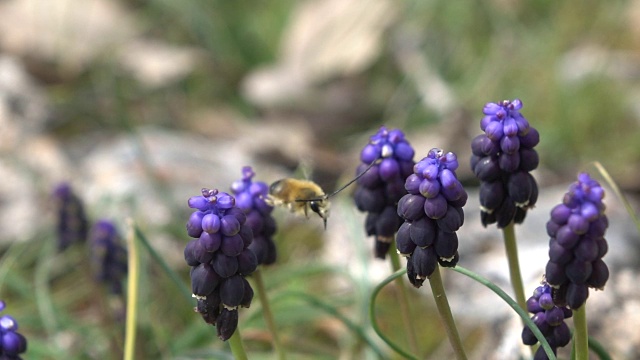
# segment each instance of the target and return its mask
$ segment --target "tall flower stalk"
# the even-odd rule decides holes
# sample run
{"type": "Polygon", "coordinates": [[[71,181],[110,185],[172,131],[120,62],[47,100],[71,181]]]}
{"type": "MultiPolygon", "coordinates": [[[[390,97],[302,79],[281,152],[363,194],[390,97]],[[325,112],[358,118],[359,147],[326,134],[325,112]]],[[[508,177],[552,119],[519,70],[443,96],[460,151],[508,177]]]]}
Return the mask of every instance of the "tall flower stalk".
{"type": "Polygon", "coordinates": [[[539,160],[537,152],[533,148],[539,143],[539,134],[520,113],[522,102],[517,99],[512,101],[507,100],[497,103],[487,103],[483,109],[484,116],[480,123],[483,134],[477,136],[472,142],[471,166],[476,176],[481,182],[480,191],[481,221],[484,226],[496,223],[498,228],[503,229],[503,233],[509,266],[511,281],[518,304],[526,310],[524,289],[517,252],[517,245],[513,225],[523,223],[527,210],[535,205],[538,195],[537,183],[529,172],[538,167],[539,160]]]}
{"type": "MultiPolygon", "coordinates": [[[[397,203],[407,193],[404,184],[406,178],[411,174],[415,163],[413,159],[415,152],[413,148],[405,138],[404,133],[398,129],[390,130],[383,126],[370,138],[369,143],[363,148],[360,155],[361,163],[357,169],[358,178],[354,198],[358,210],[366,213],[365,228],[367,235],[374,237],[374,254],[376,258],[385,259],[387,254],[391,254],[390,266],[395,273],[400,267],[400,262],[397,255],[392,251],[394,239],[402,220],[397,213],[397,203]]],[[[399,307],[410,346],[414,352],[418,352],[418,344],[411,319],[410,308],[408,301],[407,288],[401,278],[397,278],[396,284],[399,290],[397,294],[399,307]]]]}

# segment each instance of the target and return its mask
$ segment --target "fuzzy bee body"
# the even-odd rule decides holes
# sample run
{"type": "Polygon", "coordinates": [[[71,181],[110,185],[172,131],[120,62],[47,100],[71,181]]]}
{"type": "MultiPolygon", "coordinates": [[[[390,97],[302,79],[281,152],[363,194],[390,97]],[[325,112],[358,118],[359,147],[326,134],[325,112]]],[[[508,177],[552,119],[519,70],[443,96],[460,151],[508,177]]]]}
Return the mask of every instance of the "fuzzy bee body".
{"type": "Polygon", "coordinates": [[[308,217],[309,209],[319,215],[323,219],[325,230],[329,212],[330,204],[329,199],[345,189],[356,181],[378,163],[379,159],[376,159],[361,172],[356,177],[340,188],[332,193],[326,194],[319,185],[312,181],[289,178],[282,179],[270,184],[269,193],[265,201],[272,206],[280,206],[287,207],[292,213],[303,214],[308,217]]]}
{"type": "Polygon", "coordinates": [[[326,222],[329,215],[329,209],[330,203],[327,196],[320,186],[311,181],[291,178],[285,178],[272,183],[269,189],[268,203],[275,206],[283,206],[289,209],[292,213],[303,214],[308,218],[309,209],[319,215],[323,220],[326,228],[326,222]]]}

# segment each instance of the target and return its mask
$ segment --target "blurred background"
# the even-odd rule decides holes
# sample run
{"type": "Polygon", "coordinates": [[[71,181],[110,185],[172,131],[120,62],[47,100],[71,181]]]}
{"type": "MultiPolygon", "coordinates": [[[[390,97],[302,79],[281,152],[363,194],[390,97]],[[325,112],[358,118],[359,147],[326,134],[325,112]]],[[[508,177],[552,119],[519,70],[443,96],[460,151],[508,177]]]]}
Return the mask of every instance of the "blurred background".
{"type": "MultiPolygon", "coordinates": [[[[462,265],[489,276],[505,289],[510,289],[499,232],[479,225],[474,177],[469,168],[470,140],[478,134],[484,103],[519,98],[524,102],[523,114],[540,133],[540,167],[534,174],[541,188],[538,208],[530,213],[531,224],[521,227],[523,267],[528,296],[540,279],[546,260],[547,235],[543,231],[548,215],[579,171],[596,172],[590,162],[601,161],[634,205],[640,185],[640,1],[586,1],[578,7],[570,2],[502,0],[485,1],[301,0],[256,1],[190,0],[0,0],[0,238],[2,249],[0,293],[30,344],[25,358],[68,359],[116,359],[122,356],[123,325],[107,291],[92,282],[84,247],[58,253],[54,248],[56,215],[50,196],[55,186],[66,180],[85,203],[89,220],[112,219],[126,235],[126,219],[132,218],[171,267],[189,281],[182,251],[188,239],[183,226],[190,213],[185,201],[206,186],[227,191],[233,180],[241,178],[241,166],[253,165],[257,179],[269,183],[286,176],[311,177],[328,192],[353,178],[361,149],[381,125],[402,129],[421,160],[433,146],[457,153],[461,164],[458,175],[471,193],[460,248],[462,265]]],[[[372,286],[390,273],[389,265],[371,258],[372,240],[365,237],[362,220],[347,192],[336,197],[326,233],[319,219],[301,220],[277,211],[279,261],[264,273],[285,345],[297,359],[373,358],[370,350],[337,318],[299,294],[316,294],[323,302],[348,315],[368,332],[366,306],[372,286]]],[[[138,358],[225,358],[225,346],[215,338],[215,329],[205,325],[152,258],[145,255],[138,346],[138,358]]],[[[622,336],[607,317],[639,317],[640,294],[631,283],[638,270],[638,234],[619,200],[610,192],[607,199],[612,219],[608,263],[613,272],[607,290],[594,295],[593,333],[612,344],[612,352],[620,358],[638,357],[639,334],[622,336]]],[[[460,295],[450,295],[472,358],[513,358],[519,343],[518,321],[504,304],[480,287],[459,281],[459,274],[445,278],[460,295]]],[[[450,354],[427,290],[412,291],[420,336],[422,356],[441,359],[450,354]]],[[[241,316],[241,328],[252,358],[270,358],[270,346],[257,299],[241,316]]],[[[392,286],[380,298],[379,321],[402,343],[392,286]]],[[[389,359],[395,356],[380,342],[389,359]]]]}

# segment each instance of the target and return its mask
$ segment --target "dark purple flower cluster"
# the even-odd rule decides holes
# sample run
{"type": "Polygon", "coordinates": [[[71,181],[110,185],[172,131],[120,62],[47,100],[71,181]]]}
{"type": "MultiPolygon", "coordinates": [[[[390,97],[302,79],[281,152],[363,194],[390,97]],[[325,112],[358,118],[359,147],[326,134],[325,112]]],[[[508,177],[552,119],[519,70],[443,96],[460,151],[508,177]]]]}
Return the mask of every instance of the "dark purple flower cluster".
{"type": "Polygon", "coordinates": [[[481,220],[484,226],[494,223],[501,229],[512,223],[522,223],[526,215],[526,211],[534,206],[538,196],[538,188],[536,182],[529,172],[537,168],[539,161],[537,152],[533,148],[539,143],[539,134],[520,113],[522,102],[517,99],[512,101],[505,100],[500,103],[487,103],[483,110],[485,115],[481,121],[480,126],[485,133],[477,136],[472,142],[472,149],[471,166],[477,178],[481,181],[480,192],[481,220]]]}
{"type": "MultiPolygon", "coordinates": [[[[536,325],[544,336],[555,354],[558,347],[563,347],[567,345],[571,339],[571,332],[564,320],[570,318],[573,314],[571,309],[565,306],[560,307],[555,305],[552,297],[552,288],[549,284],[545,283],[535,289],[533,295],[527,301],[527,310],[534,315],[530,318],[536,325]]],[[[525,345],[533,345],[537,343],[537,339],[529,327],[525,326],[522,333],[522,340],[525,345]]],[[[549,359],[541,346],[536,352],[534,358],[536,360],[549,359]]]]}
{"type": "Polygon", "coordinates": [[[406,140],[402,131],[397,129],[388,131],[384,125],[370,140],[361,153],[361,163],[357,169],[357,175],[362,174],[371,164],[376,163],[368,171],[357,180],[357,188],[355,192],[355,204],[360,211],[367,212],[365,227],[368,236],[375,236],[375,257],[384,259],[403,220],[397,216],[396,208],[399,200],[407,193],[404,187],[405,180],[413,171],[414,162],[413,158],[415,151],[406,140]]]}
{"type": "Polygon", "coordinates": [[[266,183],[251,180],[255,175],[251,167],[247,166],[242,168],[242,179],[236,181],[232,184],[231,188],[236,200],[236,205],[244,211],[247,218],[246,222],[251,228],[253,232],[253,241],[248,247],[257,257],[258,264],[269,265],[275,263],[277,256],[276,248],[273,238],[277,228],[275,220],[271,215],[273,207],[265,202],[268,196],[269,188],[266,183]]]}
{"type": "Polygon", "coordinates": [[[407,266],[407,274],[411,283],[416,287],[422,286],[423,281],[431,275],[438,263],[445,267],[454,267],[459,260],[458,249],[458,239],[456,232],[462,225],[464,221],[464,213],[462,208],[466,203],[468,195],[457,178],[455,171],[459,165],[455,154],[451,152],[445,154],[443,150],[435,148],[429,151],[428,155],[414,166],[414,173],[407,177],[405,185],[408,194],[402,197],[398,204],[397,212],[405,221],[399,229],[396,239],[396,244],[399,254],[408,257],[407,266]]]}
{"type": "Polygon", "coordinates": [[[554,289],[554,300],[557,305],[567,304],[573,309],[577,309],[585,303],[589,293],[588,288],[603,289],[609,276],[608,268],[601,258],[608,252],[608,246],[604,235],[608,225],[608,219],[604,213],[605,207],[603,201],[604,191],[598,182],[594,180],[585,172],[578,175],[578,181],[572,184],[563,199],[562,203],[552,209],[550,219],[547,223],[547,232],[550,237],[549,254],[549,260],[546,266],[546,280],[554,289]]]}
{"type": "Polygon", "coordinates": [[[71,245],[75,243],[82,243],[86,241],[88,230],[88,222],[85,213],[83,204],[79,197],[72,191],[71,186],[67,183],[61,183],[53,190],[53,199],[57,213],[57,228],[58,250],[63,251],[71,245]]]}
{"type": "MultiPolygon", "coordinates": [[[[27,341],[25,337],[17,331],[18,329],[18,323],[11,315],[4,315],[0,317],[0,359],[15,360],[21,359],[20,354],[26,352],[27,348],[27,341]]],[[[0,301],[0,312],[4,310],[6,305],[4,301],[0,301]]]]}
{"type": "Polygon", "coordinates": [[[111,221],[105,220],[100,220],[92,227],[89,238],[89,246],[91,258],[91,263],[94,268],[94,273],[98,281],[104,283],[114,295],[121,295],[123,292],[122,283],[127,273],[127,250],[122,246],[121,238],[116,227],[111,221]]]}
{"type": "Polygon", "coordinates": [[[191,197],[188,202],[189,207],[197,210],[192,213],[186,225],[188,236],[195,238],[186,245],[184,252],[186,262],[192,267],[190,275],[193,295],[197,300],[196,310],[208,324],[216,325],[218,337],[224,341],[228,340],[236,330],[238,322],[238,307],[249,307],[253,297],[253,290],[245,277],[256,269],[258,262],[255,254],[248,248],[254,239],[251,227],[247,222],[247,216],[243,210],[235,205],[235,198],[227,193],[209,189],[202,189],[202,196],[191,197]]]}

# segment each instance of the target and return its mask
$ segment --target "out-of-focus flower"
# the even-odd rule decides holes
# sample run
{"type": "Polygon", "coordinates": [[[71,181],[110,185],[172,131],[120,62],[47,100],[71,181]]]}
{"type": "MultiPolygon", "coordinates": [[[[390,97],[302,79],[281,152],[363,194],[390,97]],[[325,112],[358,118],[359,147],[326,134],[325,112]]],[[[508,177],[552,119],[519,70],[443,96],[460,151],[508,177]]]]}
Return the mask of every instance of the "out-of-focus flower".
{"type": "Polygon", "coordinates": [[[585,172],[578,175],[578,181],[570,185],[569,190],[564,196],[562,203],[552,209],[550,219],[547,223],[547,233],[551,238],[549,248],[549,260],[546,266],[546,280],[554,289],[554,300],[556,305],[561,306],[567,304],[573,309],[577,309],[585,303],[589,293],[589,288],[603,289],[609,277],[609,269],[602,259],[608,250],[608,244],[604,237],[608,224],[608,219],[604,213],[605,207],[603,200],[605,194],[602,187],[585,172]]]}
{"type": "Polygon", "coordinates": [[[122,243],[121,237],[114,223],[108,220],[103,219],[95,223],[91,230],[89,238],[89,246],[91,257],[91,263],[94,269],[94,273],[98,281],[103,283],[108,286],[111,293],[115,295],[121,295],[123,292],[122,283],[127,273],[127,252],[122,243]]]}
{"type": "Polygon", "coordinates": [[[55,208],[57,212],[57,230],[58,250],[62,251],[75,243],[82,243],[86,241],[88,232],[88,222],[85,213],[83,204],[79,197],[74,193],[71,187],[68,183],[61,183],[53,190],[53,200],[55,208]]]}
{"type": "Polygon", "coordinates": [[[357,180],[357,188],[355,192],[355,202],[358,209],[367,213],[365,224],[367,235],[375,237],[375,257],[384,259],[402,222],[396,211],[398,201],[407,193],[404,187],[405,179],[413,172],[414,160],[413,162],[414,150],[406,140],[402,131],[397,129],[389,130],[383,126],[371,139],[361,152],[361,163],[357,169],[357,175],[362,174],[371,164],[375,163],[368,171],[357,180]]]}
{"type": "Polygon", "coordinates": [[[253,230],[247,222],[247,216],[241,208],[237,207],[235,198],[226,193],[204,188],[201,196],[191,197],[188,202],[190,208],[197,209],[191,215],[186,225],[188,236],[195,238],[186,245],[184,252],[185,260],[191,268],[191,283],[193,295],[197,300],[196,310],[206,322],[216,326],[219,339],[227,341],[236,330],[238,322],[238,307],[249,307],[253,296],[253,291],[245,276],[253,272],[259,264],[256,255],[248,248],[253,240],[253,230]]]}
{"type": "Polygon", "coordinates": [[[405,220],[398,231],[396,242],[398,252],[403,256],[407,257],[407,272],[410,282],[416,287],[420,287],[423,283],[433,272],[438,264],[445,267],[454,267],[459,260],[458,249],[458,239],[456,232],[464,223],[464,213],[462,208],[466,203],[468,196],[457,178],[455,171],[458,167],[457,156],[451,152],[445,153],[440,149],[435,148],[430,150],[427,156],[415,165],[413,174],[407,177],[405,185],[408,194],[402,197],[398,204],[397,213],[405,220]]]}
{"type": "Polygon", "coordinates": [[[269,265],[275,262],[277,257],[276,247],[273,238],[277,228],[275,220],[271,214],[273,207],[265,202],[268,196],[269,188],[266,183],[252,180],[255,175],[251,167],[246,166],[242,168],[242,179],[235,181],[231,187],[232,192],[235,196],[236,201],[236,205],[244,211],[246,215],[246,223],[251,227],[253,234],[253,241],[248,247],[257,256],[258,264],[269,265]]]}
{"type": "Polygon", "coordinates": [[[522,102],[517,99],[512,101],[505,100],[499,103],[487,103],[484,107],[483,111],[485,115],[481,121],[480,126],[485,133],[477,136],[472,142],[472,149],[471,166],[476,176],[481,182],[480,190],[481,220],[484,226],[494,223],[500,228],[504,228],[512,222],[518,224],[523,222],[527,210],[535,205],[538,195],[538,189],[536,181],[529,173],[538,166],[539,160],[537,152],[532,148],[539,143],[539,134],[520,113],[522,102]]]}

